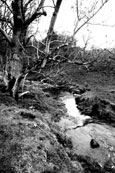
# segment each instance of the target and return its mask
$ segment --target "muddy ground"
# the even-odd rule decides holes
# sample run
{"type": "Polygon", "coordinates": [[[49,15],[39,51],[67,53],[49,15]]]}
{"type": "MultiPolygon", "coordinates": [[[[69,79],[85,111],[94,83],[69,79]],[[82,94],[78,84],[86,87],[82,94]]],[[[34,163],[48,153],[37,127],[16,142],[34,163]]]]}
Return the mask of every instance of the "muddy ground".
{"type": "Polygon", "coordinates": [[[31,74],[25,82],[24,87],[20,89],[20,92],[30,91],[22,97],[17,102],[7,93],[3,91],[3,86],[2,81],[0,87],[0,172],[3,173],[78,173],[96,173],[115,172],[115,167],[109,160],[102,168],[99,163],[87,156],[83,156],[74,152],[72,140],[66,136],[65,132],[57,125],[61,117],[65,116],[67,111],[62,103],[58,99],[61,91],[79,95],[80,98],[76,97],[76,102],[81,112],[92,117],[94,121],[108,124],[115,128],[115,75],[115,65],[113,62],[110,64],[100,62],[87,70],[84,66],[80,67],[77,65],[66,63],[61,64],[58,66],[51,67],[44,70],[41,76],[37,73],[33,75],[31,74]]]}

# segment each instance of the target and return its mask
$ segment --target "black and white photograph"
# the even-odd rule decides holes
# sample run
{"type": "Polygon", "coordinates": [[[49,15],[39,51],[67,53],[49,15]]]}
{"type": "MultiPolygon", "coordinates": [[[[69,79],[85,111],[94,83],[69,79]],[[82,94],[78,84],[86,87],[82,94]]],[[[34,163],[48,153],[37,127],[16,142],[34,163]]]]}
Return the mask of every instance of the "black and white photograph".
{"type": "Polygon", "coordinates": [[[115,0],[0,0],[0,173],[115,173],[115,0]]]}

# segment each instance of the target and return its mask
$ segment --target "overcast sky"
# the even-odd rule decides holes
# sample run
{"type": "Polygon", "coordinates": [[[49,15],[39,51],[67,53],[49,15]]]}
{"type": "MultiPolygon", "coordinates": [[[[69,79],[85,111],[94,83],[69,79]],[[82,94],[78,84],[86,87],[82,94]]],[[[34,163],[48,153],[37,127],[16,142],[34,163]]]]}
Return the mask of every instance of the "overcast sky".
{"type": "MultiPolygon", "coordinates": [[[[83,40],[83,38],[88,39],[86,38],[90,37],[89,43],[89,47],[103,48],[114,47],[115,47],[115,27],[113,27],[97,26],[91,25],[87,28],[85,27],[81,29],[77,36],[78,42],[78,44],[82,46],[84,45],[83,40]]],[[[75,3],[75,0],[63,0],[62,3],[57,19],[55,27],[55,30],[59,32],[59,33],[63,33],[71,35],[73,32],[73,28],[76,14],[72,7],[75,3]]],[[[109,0],[109,1],[105,6],[92,21],[94,23],[104,23],[105,25],[109,25],[111,26],[115,24],[115,0],[109,0]]],[[[39,27],[40,32],[43,37],[44,35],[44,33],[47,32],[47,31],[50,21],[52,13],[52,10],[49,8],[47,8],[47,17],[42,17],[39,27]]],[[[52,0],[47,0],[46,2],[51,4],[52,0]]],[[[87,0],[84,0],[84,2],[86,1],[86,3],[88,2],[87,0]]],[[[100,1],[102,0],[98,0],[100,1]]]]}

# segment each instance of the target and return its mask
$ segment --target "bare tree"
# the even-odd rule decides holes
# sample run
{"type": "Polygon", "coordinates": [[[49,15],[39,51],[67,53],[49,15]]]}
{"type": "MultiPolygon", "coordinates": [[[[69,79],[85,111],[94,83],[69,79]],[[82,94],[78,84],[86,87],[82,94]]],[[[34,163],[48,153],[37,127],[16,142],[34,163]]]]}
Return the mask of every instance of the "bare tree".
{"type": "Polygon", "coordinates": [[[82,28],[86,25],[88,24],[92,24],[90,23],[91,21],[101,10],[109,0],[99,0],[101,1],[96,0],[90,1],[88,4],[88,1],[86,2],[82,0],[76,0],[76,18],[74,27],[73,36],[74,37],[81,29],[82,28]],[[87,7],[86,5],[87,3],[87,7]]]}
{"type": "Polygon", "coordinates": [[[50,43],[52,35],[54,30],[54,26],[56,21],[59,10],[62,2],[62,0],[57,0],[54,11],[52,15],[51,21],[50,24],[47,34],[46,42],[45,51],[45,58],[44,59],[41,67],[44,68],[47,62],[47,60],[50,54],[50,43]]]}
{"type": "Polygon", "coordinates": [[[5,78],[7,89],[12,93],[13,97],[16,97],[17,96],[19,84],[21,80],[23,77],[22,68],[23,70],[23,60],[25,48],[24,49],[27,39],[27,32],[28,28],[33,21],[39,18],[43,15],[46,16],[46,13],[43,8],[45,0],[38,1],[32,0],[12,0],[12,2],[11,2],[8,0],[1,0],[2,6],[2,8],[0,18],[0,31],[6,40],[9,44],[11,51],[11,53],[9,57],[6,65],[6,69],[5,78]],[[2,27],[2,22],[7,25],[8,29],[7,30],[8,32],[2,27]],[[3,15],[2,13],[5,9],[6,11],[3,15]],[[11,34],[9,34],[7,33],[11,30],[11,34]]]}

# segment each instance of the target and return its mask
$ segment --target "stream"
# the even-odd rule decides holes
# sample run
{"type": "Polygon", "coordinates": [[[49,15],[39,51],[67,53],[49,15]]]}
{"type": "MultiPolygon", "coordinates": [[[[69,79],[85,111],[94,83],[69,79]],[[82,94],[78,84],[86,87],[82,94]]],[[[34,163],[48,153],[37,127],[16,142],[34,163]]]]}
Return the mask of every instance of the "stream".
{"type": "Polygon", "coordinates": [[[115,167],[115,128],[114,128],[111,126],[104,124],[91,122],[91,117],[84,115],[81,114],[76,105],[74,96],[66,92],[64,96],[63,94],[60,98],[60,100],[64,103],[67,110],[67,116],[61,118],[60,122],[58,124],[60,127],[61,128],[65,131],[66,135],[72,139],[74,150],[78,155],[88,156],[96,161],[102,166],[108,161],[110,160],[112,162],[112,166],[115,167]],[[90,144],[90,143],[93,138],[99,145],[100,146],[96,148],[92,148],[90,144]],[[89,121],[89,123],[85,124],[86,121],[89,121]]]}

